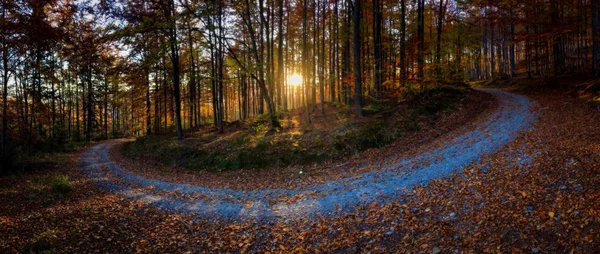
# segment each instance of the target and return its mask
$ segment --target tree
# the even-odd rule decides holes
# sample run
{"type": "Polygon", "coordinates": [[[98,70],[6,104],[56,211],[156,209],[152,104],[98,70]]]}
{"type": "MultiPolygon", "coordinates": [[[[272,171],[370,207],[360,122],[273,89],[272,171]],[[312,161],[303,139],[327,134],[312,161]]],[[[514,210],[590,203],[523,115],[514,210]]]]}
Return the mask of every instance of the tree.
{"type": "Polygon", "coordinates": [[[381,0],[373,0],[373,28],[374,38],[373,45],[375,66],[374,77],[374,86],[376,90],[376,98],[381,98],[383,77],[383,70],[382,33],[382,14],[381,7],[382,3],[381,0]]]}
{"type": "Polygon", "coordinates": [[[196,100],[197,96],[196,94],[197,90],[196,71],[196,63],[194,46],[194,39],[192,31],[192,23],[188,19],[187,25],[188,27],[187,32],[188,46],[190,66],[189,77],[190,75],[189,84],[189,119],[190,127],[196,127],[199,123],[198,124],[197,104],[196,100]]]}
{"type": "Polygon", "coordinates": [[[361,0],[355,0],[353,7],[353,13],[352,17],[353,21],[353,44],[354,78],[354,84],[355,102],[356,112],[357,116],[362,117],[362,100],[361,67],[361,41],[360,32],[361,10],[361,0]]]}
{"type": "Polygon", "coordinates": [[[284,46],[283,41],[283,10],[284,0],[278,0],[278,40],[279,38],[278,45],[278,65],[277,80],[278,84],[277,95],[278,100],[277,105],[280,108],[282,105],[281,100],[282,102],[282,92],[284,85],[284,78],[285,73],[284,66],[283,50],[284,46]]]}
{"type": "Polygon", "coordinates": [[[167,19],[170,24],[167,32],[169,40],[170,54],[172,65],[172,74],[173,90],[175,102],[175,117],[176,131],[178,139],[183,139],[183,134],[181,118],[181,104],[180,81],[179,51],[177,39],[177,29],[176,18],[175,16],[176,12],[175,5],[173,0],[167,0],[165,7],[165,12],[167,19]]]}
{"type": "Polygon", "coordinates": [[[423,78],[424,76],[424,56],[425,46],[424,25],[425,27],[424,18],[424,0],[417,0],[418,4],[417,9],[418,15],[417,28],[418,50],[418,59],[417,63],[418,67],[418,75],[417,73],[418,78],[423,78]]]}
{"type": "Polygon", "coordinates": [[[145,135],[167,131],[171,124],[180,139],[184,130],[197,128],[203,118],[212,114],[217,132],[223,132],[226,120],[247,120],[250,116],[268,112],[272,129],[279,127],[278,110],[302,108],[308,121],[319,102],[321,113],[327,100],[355,105],[359,117],[365,97],[401,94],[388,90],[386,79],[396,81],[399,76],[401,86],[424,84],[423,80],[454,81],[485,79],[507,74],[513,77],[525,72],[530,77],[559,75],[576,71],[594,70],[593,74],[600,77],[600,9],[598,1],[578,0],[568,5],[559,1],[466,0],[454,1],[396,1],[316,0],[204,1],[174,0],[52,1],[1,0],[0,23],[0,102],[2,154],[8,145],[32,152],[41,147],[55,147],[70,141],[145,135]],[[295,87],[285,81],[296,72],[302,75],[301,86],[295,87]],[[364,4],[373,9],[363,14],[364,4]]]}
{"type": "MultiPolygon", "coordinates": [[[[251,44],[250,49],[254,58],[255,66],[258,71],[258,75],[255,74],[249,71],[247,67],[242,68],[257,82],[261,95],[266,103],[270,119],[270,124],[271,128],[279,128],[280,125],[276,115],[276,111],[272,97],[265,81],[265,74],[264,55],[259,50],[257,46],[257,41],[260,40],[260,44],[263,45],[263,40],[262,36],[256,37],[254,27],[252,20],[251,9],[253,7],[248,0],[246,0],[245,13],[241,15],[247,31],[249,35],[251,44]]],[[[232,50],[229,46],[229,51],[237,63],[241,66],[245,66],[232,50]]]]}
{"type": "Polygon", "coordinates": [[[320,62],[319,67],[320,71],[319,72],[319,85],[320,91],[319,89],[320,99],[320,108],[321,114],[324,114],[325,88],[325,30],[326,24],[325,15],[326,7],[324,2],[321,7],[322,7],[321,16],[322,20],[321,25],[322,23],[321,30],[321,37],[320,54],[319,58],[320,62]]]}
{"type": "Polygon", "coordinates": [[[401,0],[401,16],[400,39],[400,76],[401,84],[404,86],[407,78],[406,57],[406,5],[405,0],[401,0]]]}
{"type": "Polygon", "coordinates": [[[0,40],[1,45],[2,63],[2,130],[0,138],[1,138],[1,154],[0,158],[4,158],[7,149],[8,141],[8,117],[7,113],[8,103],[9,60],[8,32],[7,10],[9,6],[8,5],[5,0],[2,3],[2,12],[1,16],[0,25],[2,29],[0,40]]]}
{"type": "Polygon", "coordinates": [[[600,78],[600,0],[592,0],[592,20],[593,42],[593,61],[594,75],[596,78],[600,78]]]}
{"type": "Polygon", "coordinates": [[[307,0],[303,0],[303,5],[302,14],[303,12],[302,21],[302,64],[302,72],[303,78],[302,78],[304,94],[304,104],[306,111],[307,122],[310,122],[310,112],[308,98],[309,83],[308,64],[308,49],[307,45],[308,23],[307,25],[308,19],[307,15],[308,7],[307,0]]]}
{"type": "Polygon", "coordinates": [[[437,21],[437,32],[436,53],[436,70],[438,79],[442,79],[441,62],[441,46],[442,28],[444,16],[445,16],[444,11],[444,0],[440,0],[437,21]]]}
{"type": "Polygon", "coordinates": [[[349,79],[350,73],[350,23],[352,15],[352,10],[350,0],[346,0],[346,10],[343,28],[343,40],[344,42],[342,58],[343,58],[343,70],[342,74],[343,84],[343,95],[345,104],[350,104],[351,100],[351,90],[350,77],[349,79]]]}
{"type": "Polygon", "coordinates": [[[336,100],[336,82],[338,79],[336,75],[338,59],[337,60],[338,54],[338,45],[339,41],[338,28],[338,0],[334,0],[334,5],[331,24],[330,33],[330,64],[329,77],[330,85],[329,83],[330,97],[330,101],[333,102],[336,100]]]}

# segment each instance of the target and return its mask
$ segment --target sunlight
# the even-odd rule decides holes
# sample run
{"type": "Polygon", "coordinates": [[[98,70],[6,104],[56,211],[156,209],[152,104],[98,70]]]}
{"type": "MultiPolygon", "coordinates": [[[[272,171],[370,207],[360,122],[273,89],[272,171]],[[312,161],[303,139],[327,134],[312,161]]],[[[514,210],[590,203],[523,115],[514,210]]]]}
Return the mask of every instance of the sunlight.
{"type": "Polygon", "coordinates": [[[302,78],[301,76],[297,74],[293,74],[293,75],[287,77],[287,83],[291,86],[298,86],[302,84],[302,78]]]}

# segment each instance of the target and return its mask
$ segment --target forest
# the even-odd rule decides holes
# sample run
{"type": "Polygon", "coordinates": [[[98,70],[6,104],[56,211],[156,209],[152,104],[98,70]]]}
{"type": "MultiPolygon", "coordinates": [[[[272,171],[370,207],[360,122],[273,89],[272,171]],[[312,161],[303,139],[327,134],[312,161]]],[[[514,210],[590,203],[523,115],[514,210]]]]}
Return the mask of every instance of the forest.
{"type": "Polygon", "coordinates": [[[109,252],[376,252],[549,252],[591,253],[599,251],[600,117],[600,0],[216,0],[0,0],[0,63],[1,99],[0,210],[0,253],[74,253],[101,250],[109,252]]]}
{"type": "Polygon", "coordinates": [[[543,77],[598,71],[593,63],[599,47],[593,39],[592,20],[597,19],[589,1],[534,1],[530,3],[477,1],[376,1],[363,3],[348,1],[243,1],[239,2],[157,1],[4,1],[2,13],[2,96],[2,146],[4,162],[15,147],[24,152],[40,149],[51,150],[65,143],[173,132],[181,139],[185,131],[212,124],[222,133],[224,122],[241,121],[262,114],[270,115],[272,128],[278,126],[277,112],[299,108],[310,109],[328,102],[338,102],[353,106],[359,117],[366,101],[392,96],[427,82],[443,81],[447,83],[518,76],[543,77]]]}

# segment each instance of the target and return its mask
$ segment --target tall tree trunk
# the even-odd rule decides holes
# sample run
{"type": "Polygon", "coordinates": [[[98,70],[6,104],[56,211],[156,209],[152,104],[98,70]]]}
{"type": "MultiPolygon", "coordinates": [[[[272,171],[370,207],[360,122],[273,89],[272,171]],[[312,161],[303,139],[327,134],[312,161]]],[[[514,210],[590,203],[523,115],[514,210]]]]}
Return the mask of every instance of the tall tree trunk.
{"type": "Polygon", "coordinates": [[[76,141],[80,141],[81,134],[80,131],[80,116],[79,118],[80,113],[79,100],[80,102],[79,84],[78,86],[76,81],[75,83],[76,84],[75,97],[75,101],[76,103],[75,108],[76,110],[74,119],[75,117],[76,121],[76,132],[75,130],[76,141]]]}
{"type": "Polygon", "coordinates": [[[353,8],[353,51],[354,73],[354,82],[355,102],[356,112],[357,116],[362,117],[362,102],[361,69],[361,51],[360,53],[361,45],[360,29],[361,13],[361,0],[355,0],[353,8]]]}
{"type": "Polygon", "coordinates": [[[209,26],[212,30],[209,34],[209,44],[212,45],[209,49],[210,55],[210,60],[211,82],[211,93],[212,97],[213,117],[213,123],[214,127],[218,127],[218,116],[217,118],[218,107],[217,100],[218,102],[217,91],[217,72],[216,67],[217,69],[217,62],[216,43],[216,36],[212,36],[217,34],[214,31],[214,23],[212,18],[209,18],[209,26]],[[214,37],[214,42],[213,40],[214,37]]]}
{"type": "Polygon", "coordinates": [[[105,73],[104,82],[104,136],[107,140],[109,138],[108,133],[108,102],[109,84],[107,75],[105,73]]]}
{"type": "Polygon", "coordinates": [[[196,100],[195,102],[196,96],[196,66],[194,54],[194,47],[191,24],[188,24],[188,43],[190,58],[190,64],[191,64],[190,68],[189,93],[189,117],[190,127],[196,127],[197,123],[196,104],[197,106],[196,100]]]}
{"type": "Polygon", "coordinates": [[[515,28],[514,21],[511,21],[514,19],[514,15],[511,10],[510,15],[511,19],[510,30],[511,35],[510,41],[511,39],[509,52],[510,56],[510,77],[514,77],[516,73],[515,58],[515,28]]]}
{"type": "Polygon", "coordinates": [[[319,74],[320,80],[319,79],[320,95],[320,108],[321,114],[324,114],[324,101],[325,101],[324,97],[325,91],[324,92],[325,80],[325,29],[326,25],[325,21],[325,13],[326,7],[325,3],[322,3],[322,10],[321,14],[322,20],[321,24],[322,24],[321,40],[320,55],[319,60],[320,58],[320,70],[319,74]]]}
{"type": "Polygon", "coordinates": [[[483,60],[482,58],[483,64],[482,62],[483,68],[483,74],[484,72],[483,78],[488,79],[490,76],[489,77],[488,61],[487,62],[489,44],[488,43],[487,28],[487,24],[484,24],[482,25],[483,29],[482,38],[483,56],[483,60]]]}
{"type": "Polygon", "coordinates": [[[50,134],[50,138],[51,140],[55,139],[56,130],[56,97],[55,82],[51,80],[51,92],[50,90],[51,103],[50,108],[51,106],[51,119],[50,134]]]}
{"type": "MultiPolygon", "coordinates": [[[[284,46],[283,41],[283,4],[284,4],[283,0],[278,0],[278,6],[279,4],[278,13],[278,57],[277,80],[277,105],[280,109],[282,106],[282,91],[284,87],[284,81],[285,77],[283,51],[284,46]]],[[[284,110],[288,109],[284,106],[284,110]]]]}
{"type": "Polygon", "coordinates": [[[1,145],[1,153],[3,159],[5,157],[8,143],[8,134],[7,136],[8,128],[8,120],[7,111],[8,103],[7,105],[8,83],[8,49],[6,37],[7,34],[6,29],[6,8],[2,8],[2,23],[1,23],[3,30],[1,35],[2,51],[2,68],[3,66],[2,75],[2,99],[3,103],[2,112],[2,122],[1,145]]]}
{"type": "Polygon", "coordinates": [[[374,39],[373,43],[374,55],[375,68],[374,73],[374,85],[376,92],[376,98],[381,98],[382,94],[383,70],[382,33],[382,13],[381,9],[382,1],[380,0],[373,0],[373,27],[374,39]]]}
{"type": "MultiPolygon", "coordinates": [[[[259,0],[258,2],[260,23],[259,21],[260,32],[264,36],[259,36],[259,42],[261,50],[260,54],[261,56],[261,69],[262,73],[261,76],[266,77],[266,85],[270,93],[271,91],[271,98],[274,94],[273,79],[271,69],[272,63],[270,58],[272,51],[272,46],[270,38],[270,31],[271,31],[269,22],[268,17],[265,17],[264,0],[259,0]],[[266,47],[266,52],[262,50],[264,44],[266,47]],[[264,37],[267,41],[262,41],[264,37]],[[266,53],[266,57],[264,56],[266,53]]],[[[269,11],[269,7],[267,5],[267,16],[269,11]]],[[[263,93],[263,100],[267,98],[265,96],[263,93]]],[[[266,101],[266,103],[271,103],[273,102],[266,101]]]]}
{"type": "Polygon", "coordinates": [[[302,70],[303,78],[302,78],[304,97],[304,104],[306,112],[307,121],[310,122],[310,111],[308,103],[308,92],[309,88],[308,87],[310,83],[308,79],[309,79],[308,68],[308,53],[307,42],[308,26],[307,22],[308,5],[307,0],[303,0],[303,9],[302,30],[303,28],[302,37],[302,70]]]}
{"type": "Polygon", "coordinates": [[[402,86],[406,85],[407,76],[406,55],[406,5],[405,0],[401,0],[401,12],[400,45],[400,76],[401,84],[402,86]]]}
{"type": "Polygon", "coordinates": [[[330,28],[330,64],[329,79],[330,85],[329,83],[330,101],[334,103],[336,96],[336,79],[337,81],[336,72],[337,54],[338,42],[339,42],[337,30],[338,28],[338,4],[339,0],[334,0],[333,15],[330,28]]]}
{"type": "Polygon", "coordinates": [[[93,107],[93,92],[92,75],[92,71],[91,67],[88,67],[87,80],[87,86],[88,84],[87,93],[87,105],[86,103],[87,110],[87,114],[86,135],[86,141],[91,141],[93,128],[92,128],[94,116],[93,107]]]}
{"type": "Polygon", "coordinates": [[[418,62],[417,60],[418,68],[418,72],[417,76],[421,79],[424,78],[424,50],[425,45],[424,40],[424,0],[417,0],[418,4],[417,13],[418,11],[418,24],[417,28],[418,46],[418,62]]]}
{"type": "Polygon", "coordinates": [[[145,80],[145,94],[146,114],[146,135],[151,135],[152,131],[151,132],[152,126],[151,110],[150,89],[150,80],[149,76],[150,74],[148,70],[145,70],[144,76],[145,80]]]}
{"type": "Polygon", "coordinates": [[[593,64],[594,74],[595,78],[600,78],[600,0],[592,0],[592,21],[593,43],[593,64]]]}
{"type": "Polygon", "coordinates": [[[160,97],[158,87],[159,89],[159,80],[158,78],[159,74],[155,72],[155,88],[153,94],[154,92],[154,124],[155,132],[156,134],[160,133],[160,124],[161,120],[160,107],[160,97]]]}
{"type": "MultiPolygon", "coordinates": [[[[562,67],[563,57],[561,54],[561,47],[560,43],[562,39],[561,31],[559,31],[554,33],[552,37],[552,49],[553,59],[554,75],[560,75],[562,71],[562,67]]],[[[560,27],[559,20],[560,16],[559,5],[558,1],[552,1],[551,6],[551,25],[554,27],[560,27]]]]}
{"type": "Polygon", "coordinates": [[[173,83],[173,91],[175,107],[175,119],[176,131],[178,139],[183,139],[182,125],[181,116],[181,106],[180,83],[180,71],[179,52],[177,38],[177,30],[175,13],[176,9],[173,0],[168,0],[167,8],[166,13],[168,19],[170,19],[169,36],[170,55],[171,57],[173,75],[172,79],[173,83]]]}
{"type": "MultiPolygon", "coordinates": [[[[450,78],[457,79],[463,82],[465,75],[463,75],[462,60],[463,48],[461,38],[461,36],[457,36],[456,51],[455,70],[457,74],[456,77],[452,77],[450,78]]],[[[456,11],[456,24],[458,32],[459,35],[463,33],[463,26],[461,18],[462,6],[460,2],[457,2],[456,11]]]]}
{"type": "Polygon", "coordinates": [[[490,20],[490,64],[491,78],[494,78],[495,76],[495,50],[494,45],[495,47],[494,32],[494,26],[493,21],[490,20]]]}
{"type": "Polygon", "coordinates": [[[163,78],[162,79],[163,97],[164,121],[165,121],[164,125],[164,129],[168,129],[168,91],[169,89],[168,84],[168,80],[166,60],[166,56],[163,55],[162,59],[162,63],[163,69],[162,74],[163,78]]]}
{"type": "Polygon", "coordinates": [[[217,1],[217,16],[218,34],[216,37],[217,45],[216,49],[217,55],[216,59],[217,63],[217,120],[217,128],[219,133],[223,133],[224,129],[223,123],[224,119],[224,109],[223,72],[224,67],[223,36],[224,36],[222,24],[223,15],[222,6],[222,1],[217,1]]]}
{"type": "Polygon", "coordinates": [[[344,40],[343,63],[343,73],[342,77],[343,85],[343,96],[346,104],[350,105],[351,99],[351,95],[350,72],[350,30],[350,23],[352,15],[350,0],[346,0],[346,15],[344,25],[344,40]]]}
{"type": "Polygon", "coordinates": [[[437,23],[437,32],[436,53],[436,59],[435,57],[436,65],[436,74],[438,79],[442,79],[441,60],[441,44],[442,28],[444,16],[444,1],[440,0],[439,5],[437,23]]]}
{"type": "Polygon", "coordinates": [[[311,97],[310,95],[311,101],[311,110],[316,107],[316,98],[317,74],[316,69],[317,65],[316,58],[319,43],[318,42],[318,24],[317,26],[318,20],[318,14],[317,12],[318,8],[317,4],[317,0],[313,0],[313,36],[312,41],[313,41],[312,45],[311,76],[310,74],[311,80],[311,97]]]}

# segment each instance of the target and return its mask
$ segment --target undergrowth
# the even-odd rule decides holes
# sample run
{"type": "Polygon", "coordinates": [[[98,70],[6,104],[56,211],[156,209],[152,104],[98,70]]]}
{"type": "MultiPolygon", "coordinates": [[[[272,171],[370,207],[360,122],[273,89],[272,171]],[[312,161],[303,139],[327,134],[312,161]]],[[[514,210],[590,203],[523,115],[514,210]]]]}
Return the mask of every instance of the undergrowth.
{"type": "Polygon", "coordinates": [[[48,230],[38,235],[27,247],[30,252],[37,253],[44,253],[48,254],[53,253],[60,253],[57,249],[57,244],[56,244],[58,237],[59,231],[55,230],[48,230]]]}
{"type": "Polygon", "coordinates": [[[0,175],[5,174],[16,173],[36,170],[41,169],[49,169],[56,168],[65,163],[65,154],[81,150],[85,146],[85,142],[79,142],[71,141],[57,145],[50,142],[45,142],[37,144],[33,144],[29,146],[25,145],[19,145],[9,144],[5,149],[4,153],[0,153],[0,175]]]}
{"type": "Polygon", "coordinates": [[[52,192],[56,194],[61,195],[69,194],[72,190],[72,188],[69,182],[69,180],[68,176],[60,175],[59,175],[52,177],[50,180],[51,188],[52,192]]]}
{"type": "Polygon", "coordinates": [[[583,84],[583,89],[582,89],[578,91],[579,95],[580,98],[584,100],[591,106],[596,108],[600,111],[600,81],[596,80],[594,80],[594,81],[586,83],[583,84]]]}
{"type": "MultiPolygon", "coordinates": [[[[280,167],[296,164],[309,164],[352,154],[372,148],[377,148],[390,144],[407,133],[418,130],[421,124],[432,124],[446,110],[454,110],[467,96],[469,89],[455,86],[431,86],[405,100],[372,100],[364,109],[366,117],[359,119],[347,116],[352,109],[340,103],[330,103],[330,113],[336,116],[338,120],[332,128],[310,125],[302,128],[294,127],[283,128],[277,133],[269,132],[267,116],[258,116],[247,120],[244,126],[230,130],[225,134],[218,135],[213,132],[205,132],[193,136],[193,142],[179,141],[174,137],[158,136],[139,137],[135,142],[123,146],[121,153],[127,156],[142,159],[154,159],[166,165],[176,165],[192,170],[222,171],[255,168],[280,167]]],[[[279,112],[281,120],[290,117],[290,113],[279,112]]]]}

